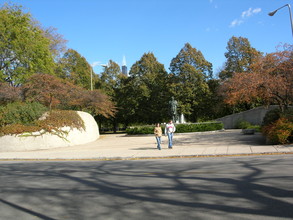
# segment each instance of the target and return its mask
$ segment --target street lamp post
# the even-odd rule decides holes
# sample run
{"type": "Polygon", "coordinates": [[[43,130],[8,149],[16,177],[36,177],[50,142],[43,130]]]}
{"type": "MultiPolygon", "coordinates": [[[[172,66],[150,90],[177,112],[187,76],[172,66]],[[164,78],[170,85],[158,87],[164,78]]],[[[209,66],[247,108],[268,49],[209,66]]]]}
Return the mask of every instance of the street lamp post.
{"type": "Polygon", "coordinates": [[[291,24],[292,34],[292,38],[293,36],[293,25],[292,16],[290,4],[287,4],[283,6],[267,14],[270,16],[274,16],[275,13],[279,10],[287,6],[289,10],[291,24]]]}
{"type": "Polygon", "coordinates": [[[93,91],[93,79],[92,81],[93,75],[93,67],[91,67],[91,91],[93,91]]]}

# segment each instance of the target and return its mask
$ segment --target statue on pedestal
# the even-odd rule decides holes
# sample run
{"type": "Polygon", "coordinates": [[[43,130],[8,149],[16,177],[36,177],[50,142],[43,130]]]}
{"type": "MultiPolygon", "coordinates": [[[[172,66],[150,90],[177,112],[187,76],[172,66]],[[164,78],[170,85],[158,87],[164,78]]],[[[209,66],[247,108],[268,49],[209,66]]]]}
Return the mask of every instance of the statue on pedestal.
{"type": "Polygon", "coordinates": [[[177,122],[178,116],[177,111],[177,107],[178,103],[177,102],[174,98],[173,96],[170,102],[169,100],[170,112],[170,114],[172,118],[172,120],[175,124],[177,122]]]}

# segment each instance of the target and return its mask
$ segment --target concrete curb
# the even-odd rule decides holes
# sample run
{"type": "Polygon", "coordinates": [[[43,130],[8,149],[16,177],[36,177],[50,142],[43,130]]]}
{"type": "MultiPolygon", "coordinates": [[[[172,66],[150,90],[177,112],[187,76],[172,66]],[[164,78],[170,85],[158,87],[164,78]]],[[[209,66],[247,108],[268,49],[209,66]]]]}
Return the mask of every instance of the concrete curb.
{"type": "Polygon", "coordinates": [[[48,162],[53,161],[112,161],[133,160],[145,160],[166,159],[171,159],[192,158],[207,158],[228,157],[240,157],[257,156],[261,156],[288,155],[293,155],[293,152],[281,152],[277,153],[273,152],[271,153],[263,152],[265,153],[261,153],[241,154],[228,154],[208,155],[184,155],[172,156],[152,157],[116,157],[110,158],[112,157],[104,158],[91,158],[71,159],[61,159],[63,158],[57,159],[59,158],[52,159],[48,158],[48,159],[25,159],[20,158],[8,159],[0,159],[0,161],[44,161],[48,162]]]}

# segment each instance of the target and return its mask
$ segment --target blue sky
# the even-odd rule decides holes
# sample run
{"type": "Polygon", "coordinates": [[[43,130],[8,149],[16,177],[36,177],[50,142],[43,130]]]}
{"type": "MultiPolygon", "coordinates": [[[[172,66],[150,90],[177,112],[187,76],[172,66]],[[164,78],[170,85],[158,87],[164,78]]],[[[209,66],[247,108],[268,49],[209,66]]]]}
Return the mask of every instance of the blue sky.
{"type": "MultiPolygon", "coordinates": [[[[293,0],[10,0],[9,2],[20,4],[37,20],[45,27],[56,27],[58,31],[68,41],[67,46],[79,52],[90,64],[106,64],[110,59],[121,65],[125,55],[128,69],[147,52],[153,52],[159,62],[163,64],[168,72],[170,63],[187,41],[197,49],[201,51],[206,59],[213,64],[214,76],[226,60],[224,56],[226,49],[227,43],[232,36],[248,38],[253,47],[265,53],[274,52],[280,43],[287,43],[292,44],[293,40],[288,7],[283,8],[272,17],[268,16],[268,12],[272,11],[286,4],[293,6],[293,0]]],[[[102,66],[96,65],[93,70],[98,74],[102,71],[102,66]]],[[[8,1],[0,0],[0,4],[8,1]]]]}

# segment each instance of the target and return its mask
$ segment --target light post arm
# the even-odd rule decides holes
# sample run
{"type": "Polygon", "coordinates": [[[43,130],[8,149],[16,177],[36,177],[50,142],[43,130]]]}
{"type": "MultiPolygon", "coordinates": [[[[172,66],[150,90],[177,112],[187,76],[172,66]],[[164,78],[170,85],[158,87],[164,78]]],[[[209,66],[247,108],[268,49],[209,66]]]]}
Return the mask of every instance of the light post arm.
{"type": "Polygon", "coordinates": [[[293,36],[293,27],[292,14],[290,4],[287,4],[283,6],[267,14],[270,16],[274,16],[275,13],[279,10],[287,6],[289,10],[290,20],[291,24],[292,38],[293,36]]]}

